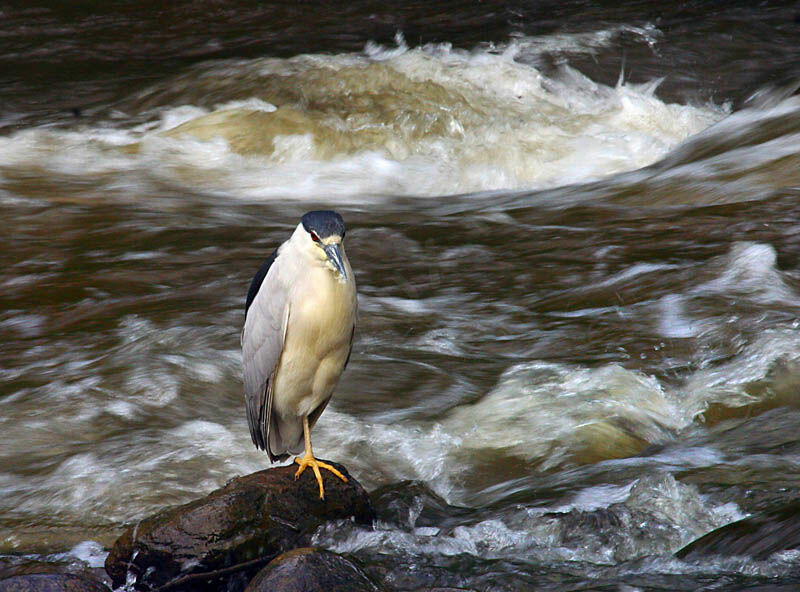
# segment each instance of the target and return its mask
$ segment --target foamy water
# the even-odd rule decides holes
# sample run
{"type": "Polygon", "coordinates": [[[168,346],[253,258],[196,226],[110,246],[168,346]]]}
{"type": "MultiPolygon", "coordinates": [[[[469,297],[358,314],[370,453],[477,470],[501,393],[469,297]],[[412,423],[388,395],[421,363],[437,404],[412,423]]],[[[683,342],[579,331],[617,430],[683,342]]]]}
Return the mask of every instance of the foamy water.
{"type": "Polygon", "coordinates": [[[348,225],[347,247],[359,285],[359,326],[350,365],[313,433],[315,454],[341,462],[371,493],[381,518],[374,531],[340,523],[317,533],[314,543],[383,567],[397,589],[417,589],[423,584],[516,590],[519,585],[648,589],[691,589],[719,577],[761,579],[794,573],[791,552],[765,561],[716,559],[697,565],[674,560],[670,553],[707,531],[790,497],[800,480],[797,386],[800,382],[800,274],[798,270],[798,102],[789,83],[725,92],[726,75],[746,86],[751,69],[736,73],[697,62],[697,54],[719,59],[704,34],[681,37],[669,15],[654,25],[646,19],[537,34],[529,29],[492,43],[367,43],[312,52],[245,52],[246,58],[204,61],[157,72],[72,115],[1,114],[0,125],[16,126],[0,138],[0,202],[8,227],[0,236],[0,516],[0,541],[5,551],[39,549],[96,567],[123,526],[165,507],[195,499],[235,477],[268,467],[268,459],[250,443],[242,401],[239,341],[246,290],[254,271],[312,205],[340,209],[348,225]]]}
{"type": "MultiPolygon", "coordinates": [[[[428,196],[506,189],[538,189],[587,181],[652,164],[681,142],[725,117],[726,107],[667,104],[654,95],[659,81],[637,85],[622,81],[615,87],[604,86],[565,66],[557,78],[546,78],[530,62],[536,57],[537,43],[527,39],[467,52],[441,44],[409,49],[401,38],[396,49],[369,46],[363,54],[317,55],[229,62],[196,67],[191,74],[139,94],[129,103],[130,113],[117,111],[112,119],[65,129],[31,129],[0,139],[0,168],[15,176],[32,166],[73,183],[84,177],[114,193],[132,197],[167,186],[246,199],[304,199],[325,195],[349,201],[374,201],[376,197],[398,195],[428,196]],[[249,91],[248,99],[222,101],[206,108],[205,94],[238,96],[249,91]],[[126,126],[126,117],[147,120],[126,126]]],[[[553,39],[537,51],[562,43],[566,48],[584,41],[553,39]]],[[[594,43],[609,39],[600,34],[594,43]]]]}
{"type": "MultiPolygon", "coordinates": [[[[1,475],[7,512],[38,512],[43,510],[74,519],[83,515],[123,521],[147,513],[156,498],[184,501],[225,482],[230,475],[253,472],[267,463],[249,441],[238,393],[239,351],[219,349],[218,328],[180,326],[161,328],[135,315],[121,318],[113,347],[73,352],[66,341],[52,341],[30,354],[57,369],[58,378],[35,389],[12,390],[5,401],[28,408],[32,418],[21,422],[7,415],[2,420],[4,466],[11,466],[15,459],[51,463],[52,469],[34,478],[5,471],[1,475]],[[107,435],[90,446],[74,434],[93,433],[99,429],[107,435]],[[59,421],[55,425],[32,411],[44,404],[59,421]],[[197,415],[184,406],[188,400],[215,413],[197,415]],[[142,498],[142,486],[158,482],[155,492],[142,498]],[[113,369],[112,377],[103,378],[97,370],[113,369]],[[62,450],[60,459],[53,462],[52,449],[62,450]],[[134,430],[116,435],[121,428],[137,426],[134,430]]],[[[594,366],[536,361],[512,363],[475,402],[461,402],[422,421],[406,414],[392,416],[384,407],[377,414],[353,415],[344,410],[361,389],[357,375],[340,387],[340,393],[315,430],[315,443],[324,454],[343,462],[369,489],[404,479],[419,481],[451,503],[463,503],[504,482],[482,473],[489,459],[510,459],[546,471],[636,455],[649,446],[670,444],[714,403],[745,410],[763,404],[779,405],[800,374],[800,327],[795,323],[768,331],[741,349],[728,363],[690,373],[681,384],[667,384],[653,376],[612,363],[594,366]]],[[[775,257],[767,245],[735,244],[729,254],[708,262],[695,286],[689,285],[676,297],[688,303],[706,296],[762,299],[764,291],[784,298],[784,304],[798,309],[800,302],[775,269],[775,257]],[[740,276],[759,278],[758,290],[752,291],[740,276]]],[[[431,336],[407,344],[406,354],[471,358],[472,354],[456,345],[469,340],[474,327],[455,315],[431,336]]],[[[424,301],[394,299],[365,300],[361,315],[447,315],[454,298],[424,301]]],[[[664,269],[635,266],[600,281],[598,286],[614,286],[664,269]]],[[[725,314],[716,319],[705,315],[700,335],[710,341],[731,322],[725,314]]],[[[56,373],[32,358],[11,371],[17,376],[56,373]]],[[[671,327],[692,322],[688,317],[676,322],[674,311],[660,320],[671,327]]],[[[645,306],[664,312],[663,297],[645,306]]],[[[20,316],[15,327],[31,324],[20,316]]],[[[32,329],[43,322],[32,318],[32,329]]],[[[385,365],[376,355],[376,368],[385,365]]]]}

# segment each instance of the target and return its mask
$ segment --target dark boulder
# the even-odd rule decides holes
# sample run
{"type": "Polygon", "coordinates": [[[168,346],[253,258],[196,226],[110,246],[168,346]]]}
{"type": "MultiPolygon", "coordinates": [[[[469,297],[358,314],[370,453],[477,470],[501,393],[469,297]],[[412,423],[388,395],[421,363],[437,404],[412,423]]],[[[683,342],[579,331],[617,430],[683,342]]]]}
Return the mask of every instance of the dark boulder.
{"type": "Polygon", "coordinates": [[[442,587],[435,587],[431,588],[419,588],[413,592],[478,592],[471,588],[464,588],[442,587]]]}
{"type": "Polygon", "coordinates": [[[19,555],[8,555],[0,557],[0,592],[25,591],[36,591],[40,592],[59,591],[90,592],[110,592],[103,579],[107,577],[104,573],[96,574],[94,569],[86,567],[82,562],[61,560],[41,560],[19,555]]]}
{"type": "Polygon", "coordinates": [[[0,557],[0,581],[14,576],[29,575],[70,573],[70,564],[65,561],[45,561],[19,555],[8,555],[0,557]]]}
{"type": "Polygon", "coordinates": [[[246,592],[377,592],[381,590],[363,571],[357,564],[342,556],[329,551],[313,548],[300,548],[282,554],[276,558],[257,574],[247,587],[246,592]]]}
{"type": "Polygon", "coordinates": [[[323,470],[326,498],[322,500],[312,471],[308,470],[296,481],[294,477],[296,466],[279,467],[232,479],[226,486],[201,499],[162,511],[129,527],[115,543],[106,561],[106,569],[116,587],[133,580],[137,589],[151,589],[169,584],[169,590],[189,589],[193,590],[218,589],[231,583],[229,578],[237,578],[240,586],[270,559],[284,551],[309,545],[313,534],[321,524],[331,520],[350,519],[363,524],[371,524],[374,516],[367,494],[342,466],[331,463],[349,478],[347,484],[323,470]]]}
{"type": "Polygon", "coordinates": [[[712,555],[735,556],[747,556],[758,560],[762,560],[777,552],[795,549],[800,549],[800,502],[794,502],[779,508],[759,513],[717,529],[696,540],[679,550],[676,554],[679,559],[693,560],[712,555]]]}
{"type": "Polygon", "coordinates": [[[0,580],[0,592],[110,592],[109,588],[102,583],[92,578],[74,574],[54,573],[19,575],[0,580]]]}

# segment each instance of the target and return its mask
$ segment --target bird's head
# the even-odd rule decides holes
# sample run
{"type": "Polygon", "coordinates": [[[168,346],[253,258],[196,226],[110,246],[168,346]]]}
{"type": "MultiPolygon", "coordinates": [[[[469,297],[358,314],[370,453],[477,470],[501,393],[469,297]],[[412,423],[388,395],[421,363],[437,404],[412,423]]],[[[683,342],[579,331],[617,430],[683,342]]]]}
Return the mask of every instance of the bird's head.
{"type": "Polygon", "coordinates": [[[343,240],[346,232],[342,217],[335,211],[324,210],[307,212],[302,218],[301,223],[305,235],[304,246],[305,251],[328,267],[343,281],[347,281],[347,272],[343,247],[343,240]]]}

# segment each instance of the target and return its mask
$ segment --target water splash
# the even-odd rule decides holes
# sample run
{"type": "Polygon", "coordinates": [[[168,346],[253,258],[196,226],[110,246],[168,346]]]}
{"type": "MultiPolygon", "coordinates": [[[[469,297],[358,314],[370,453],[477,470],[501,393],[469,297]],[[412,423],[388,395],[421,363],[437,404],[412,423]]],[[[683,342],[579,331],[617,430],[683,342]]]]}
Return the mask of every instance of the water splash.
{"type": "Polygon", "coordinates": [[[656,84],[604,86],[565,66],[557,78],[547,78],[519,56],[529,58],[537,43],[516,39],[505,47],[478,48],[468,52],[442,44],[410,49],[400,37],[396,49],[368,46],[363,54],[318,55],[219,62],[198,66],[189,73],[139,94],[118,108],[129,114],[120,118],[70,130],[31,129],[0,139],[0,173],[15,178],[23,177],[34,167],[73,182],[88,178],[121,194],[137,195],[170,184],[192,191],[259,200],[279,198],[305,199],[322,194],[355,201],[374,201],[376,196],[448,194],[503,189],[538,189],[587,181],[645,166],[663,157],[680,142],[724,117],[724,109],[666,104],[655,97],[656,84]]]}

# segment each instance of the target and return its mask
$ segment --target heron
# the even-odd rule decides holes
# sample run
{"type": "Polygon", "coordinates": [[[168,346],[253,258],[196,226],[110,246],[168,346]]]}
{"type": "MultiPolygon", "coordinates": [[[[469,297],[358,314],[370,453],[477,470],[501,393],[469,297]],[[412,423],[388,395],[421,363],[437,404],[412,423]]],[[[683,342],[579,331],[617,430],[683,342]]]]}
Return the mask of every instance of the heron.
{"type": "Polygon", "coordinates": [[[320,469],[326,469],[345,482],[347,478],[330,464],[317,460],[313,455],[310,432],[329,402],[339,379],[350,359],[357,317],[356,283],[343,245],[345,226],[342,217],[335,211],[312,211],[303,215],[291,236],[276,249],[257,271],[250,285],[245,304],[245,321],[241,336],[245,401],[250,434],[256,447],[267,452],[271,462],[285,461],[292,454],[299,465],[295,480],[310,466],[318,482],[320,498],[324,500],[324,487],[320,469]]]}

